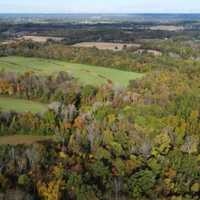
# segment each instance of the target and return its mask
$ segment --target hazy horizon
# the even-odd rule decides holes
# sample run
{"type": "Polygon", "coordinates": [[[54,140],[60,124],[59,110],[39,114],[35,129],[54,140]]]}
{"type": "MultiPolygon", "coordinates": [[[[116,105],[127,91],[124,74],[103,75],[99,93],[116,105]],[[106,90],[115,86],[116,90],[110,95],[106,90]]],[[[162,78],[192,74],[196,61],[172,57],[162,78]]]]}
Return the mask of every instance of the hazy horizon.
{"type": "Polygon", "coordinates": [[[193,13],[189,12],[171,12],[166,13],[164,12],[144,12],[142,13],[132,12],[133,13],[129,12],[119,13],[115,12],[111,13],[110,11],[110,13],[90,12],[72,12],[68,13],[56,12],[0,12],[0,14],[1,14],[5,15],[3,14],[18,15],[22,14],[26,15],[33,14],[39,15],[37,14],[45,15],[49,15],[47,14],[54,15],[81,15],[79,14],[86,15],[93,15],[97,14],[102,15],[150,15],[150,14],[154,15],[158,14],[165,15],[183,15],[191,15],[200,14],[200,12],[193,13]]]}
{"type": "Polygon", "coordinates": [[[185,0],[168,0],[167,2],[163,2],[163,0],[133,0],[135,1],[129,0],[93,0],[91,3],[91,0],[77,0],[70,2],[66,2],[66,0],[45,0],[38,2],[39,1],[29,0],[26,1],[22,0],[9,0],[2,2],[0,1],[0,13],[5,14],[12,14],[12,13],[16,14],[20,13],[27,14],[84,14],[129,14],[153,14],[151,13],[160,14],[188,14],[193,13],[195,14],[200,13],[200,2],[197,2],[197,0],[183,1],[185,0]]]}

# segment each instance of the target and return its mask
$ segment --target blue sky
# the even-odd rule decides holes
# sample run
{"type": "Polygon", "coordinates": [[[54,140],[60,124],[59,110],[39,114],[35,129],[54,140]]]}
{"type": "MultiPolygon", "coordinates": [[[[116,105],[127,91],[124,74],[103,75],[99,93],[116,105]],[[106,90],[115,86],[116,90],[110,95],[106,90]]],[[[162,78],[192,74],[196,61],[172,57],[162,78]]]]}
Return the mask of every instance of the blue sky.
{"type": "Polygon", "coordinates": [[[156,12],[163,13],[175,13],[173,12],[184,13],[191,12],[196,13],[200,13],[200,0],[0,0],[0,13],[60,13],[109,13],[152,13],[156,12]]]}

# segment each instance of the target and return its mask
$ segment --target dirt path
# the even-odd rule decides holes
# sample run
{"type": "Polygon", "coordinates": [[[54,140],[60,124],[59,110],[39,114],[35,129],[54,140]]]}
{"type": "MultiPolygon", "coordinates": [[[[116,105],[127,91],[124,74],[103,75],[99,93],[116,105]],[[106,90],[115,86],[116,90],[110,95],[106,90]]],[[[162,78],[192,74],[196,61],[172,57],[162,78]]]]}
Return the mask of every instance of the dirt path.
{"type": "Polygon", "coordinates": [[[25,135],[12,135],[10,136],[0,136],[0,145],[13,145],[26,144],[28,145],[36,143],[41,141],[52,140],[53,140],[53,136],[41,136],[25,135]]]}

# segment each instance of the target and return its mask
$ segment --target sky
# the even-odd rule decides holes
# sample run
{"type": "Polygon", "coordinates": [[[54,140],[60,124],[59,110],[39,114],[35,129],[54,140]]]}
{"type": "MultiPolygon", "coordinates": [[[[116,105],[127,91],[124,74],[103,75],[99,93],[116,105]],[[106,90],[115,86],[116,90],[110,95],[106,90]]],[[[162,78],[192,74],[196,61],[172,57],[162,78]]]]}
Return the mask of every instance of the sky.
{"type": "Polygon", "coordinates": [[[200,13],[200,0],[0,0],[0,13],[200,13]]]}

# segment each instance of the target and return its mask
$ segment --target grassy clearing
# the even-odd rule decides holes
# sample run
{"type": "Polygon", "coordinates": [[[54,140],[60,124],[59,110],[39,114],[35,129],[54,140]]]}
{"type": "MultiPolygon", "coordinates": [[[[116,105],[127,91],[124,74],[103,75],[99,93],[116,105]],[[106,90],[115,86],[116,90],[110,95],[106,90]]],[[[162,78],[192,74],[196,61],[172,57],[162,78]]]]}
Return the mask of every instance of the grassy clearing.
{"type": "Polygon", "coordinates": [[[0,139],[0,145],[16,145],[23,144],[30,145],[41,141],[52,140],[53,140],[52,136],[41,136],[25,135],[13,135],[11,136],[1,136],[0,139]]]}
{"type": "Polygon", "coordinates": [[[4,111],[10,111],[12,110],[18,112],[29,112],[29,111],[33,113],[42,112],[44,112],[46,109],[46,105],[42,104],[41,103],[32,101],[19,99],[3,97],[0,97],[0,109],[4,111]]]}
{"type": "Polygon", "coordinates": [[[87,65],[81,64],[67,63],[67,62],[48,59],[33,58],[29,58],[14,56],[11,56],[7,57],[0,57],[0,70],[14,71],[19,73],[23,73],[31,70],[37,73],[44,74],[54,74],[60,71],[66,71],[79,80],[81,83],[86,84],[99,85],[104,84],[108,82],[112,82],[115,84],[121,85],[123,86],[127,86],[130,80],[141,78],[145,74],[123,71],[109,68],[87,65]]]}

